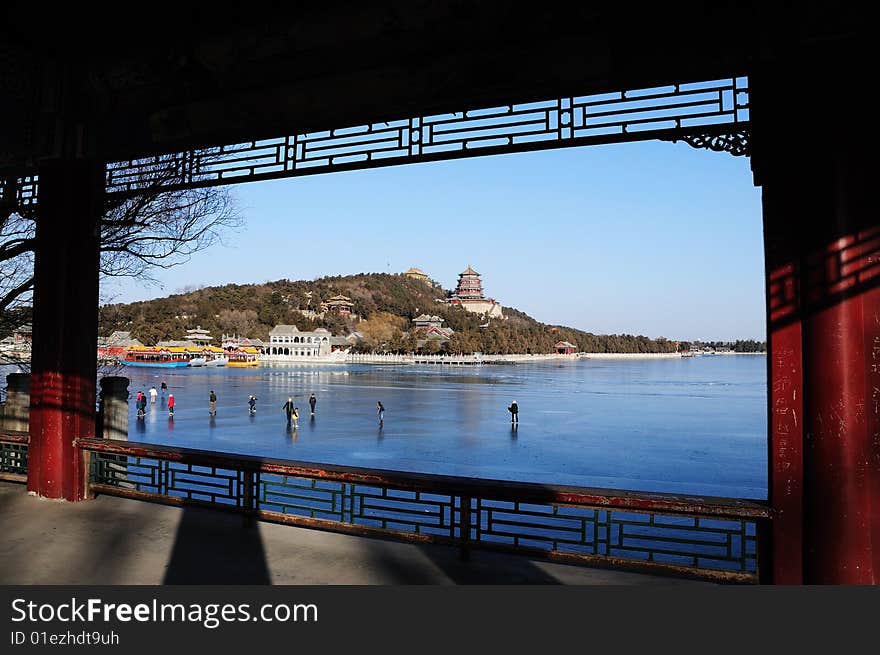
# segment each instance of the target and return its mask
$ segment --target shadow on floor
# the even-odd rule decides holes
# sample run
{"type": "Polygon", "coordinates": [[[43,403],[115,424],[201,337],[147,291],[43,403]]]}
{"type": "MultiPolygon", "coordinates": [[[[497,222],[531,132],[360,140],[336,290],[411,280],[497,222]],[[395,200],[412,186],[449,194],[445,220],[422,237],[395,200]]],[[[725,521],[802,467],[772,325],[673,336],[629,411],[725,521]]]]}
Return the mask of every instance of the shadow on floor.
{"type": "Polygon", "coordinates": [[[174,544],[165,575],[163,584],[270,584],[271,580],[261,536],[257,525],[244,526],[242,516],[213,511],[205,511],[198,508],[184,507],[177,531],[174,544]]]}
{"type": "Polygon", "coordinates": [[[383,538],[366,539],[364,545],[369,554],[370,564],[384,573],[390,584],[456,584],[460,585],[475,584],[499,585],[504,584],[560,584],[559,580],[525,557],[472,550],[467,558],[462,560],[459,547],[443,545],[409,545],[418,551],[419,557],[401,557],[396,549],[388,547],[383,538]]]}
{"type": "Polygon", "coordinates": [[[523,556],[490,553],[474,549],[469,553],[466,559],[462,559],[459,548],[451,547],[437,547],[423,546],[422,550],[427,558],[447,575],[454,584],[534,584],[555,585],[560,584],[559,580],[539,567],[531,560],[523,556]]]}

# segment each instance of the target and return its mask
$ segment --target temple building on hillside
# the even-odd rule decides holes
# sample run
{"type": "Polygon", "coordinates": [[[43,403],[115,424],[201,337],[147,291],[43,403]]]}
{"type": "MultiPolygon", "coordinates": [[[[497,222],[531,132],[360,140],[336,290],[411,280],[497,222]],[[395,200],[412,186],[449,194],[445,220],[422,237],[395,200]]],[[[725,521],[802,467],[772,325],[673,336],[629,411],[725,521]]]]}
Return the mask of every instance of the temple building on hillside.
{"type": "Polygon", "coordinates": [[[340,294],[332,297],[324,303],[328,311],[342,315],[349,315],[352,313],[352,309],[354,305],[349,297],[340,294]]]}
{"type": "Polygon", "coordinates": [[[409,277],[415,279],[426,284],[431,285],[432,283],[428,275],[421,270],[417,268],[412,267],[403,274],[409,277]]]}
{"type": "Polygon", "coordinates": [[[454,329],[447,327],[442,327],[443,319],[438,316],[431,316],[424,314],[412,319],[415,330],[423,331],[424,338],[419,340],[418,344],[420,348],[428,341],[437,341],[441,343],[447,342],[454,333],[454,329]]]}
{"type": "Polygon", "coordinates": [[[414,327],[425,329],[432,327],[442,327],[443,319],[438,316],[432,316],[425,314],[423,314],[412,319],[414,327]]]}
{"type": "Polygon", "coordinates": [[[469,265],[467,269],[459,275],[459,280],[455,292],[448,298],[447,303],[453,305],[459,305],[470,312],[497,318],[504,318],[502,312],[502,306],[493,299],[484,297],[480,274],[469,265]]]}

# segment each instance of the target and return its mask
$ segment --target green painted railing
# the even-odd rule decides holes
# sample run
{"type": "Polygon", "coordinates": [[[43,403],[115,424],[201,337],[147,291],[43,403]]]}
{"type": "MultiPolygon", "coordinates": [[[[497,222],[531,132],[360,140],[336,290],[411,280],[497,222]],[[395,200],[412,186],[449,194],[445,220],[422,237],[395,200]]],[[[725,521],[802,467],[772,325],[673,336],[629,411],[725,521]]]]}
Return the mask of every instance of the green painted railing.
{"type": "MultiPolygon", "coordinates": [[[[564,562],[687,576],[727,582],[750,583],[760,582],[771,514],[766,504],[744,500],[569,487],[315,464],[121,441],[79,439],[75,443],[89,463],[89,494],[105,494],[176,505],[194,505],[235,512],[261,520],[363,535],[391,537],[409,541],[454,544],[465,554],[472,548],[507,551],[564,562]]],[[[0,434],[0,479],[26,482],[28,438],[25,434],[0,434]]]]}
{"type": "Polygon", "coordinates": [[[19,433],[0,435],[0,480],[20,482],[26,482],[28,446],[29,438],[27,434],[19,433]]]}
{"type": "Polygon", "coordinates": [[[593,489],[338,466],[254,457],[129,442],[81,439],[76,444],[91,455],[90,492],[182,505],[199,505],[239,513],[262,520],[364,535],[392,537],[409,541],[453,544],[465,553],[472,548],[502,550],[567,562],[690,576],[730,582],[758,583],[761,564],[759,545],[764,548],[771,510],[764,504],[742,500],[593,489]]]}

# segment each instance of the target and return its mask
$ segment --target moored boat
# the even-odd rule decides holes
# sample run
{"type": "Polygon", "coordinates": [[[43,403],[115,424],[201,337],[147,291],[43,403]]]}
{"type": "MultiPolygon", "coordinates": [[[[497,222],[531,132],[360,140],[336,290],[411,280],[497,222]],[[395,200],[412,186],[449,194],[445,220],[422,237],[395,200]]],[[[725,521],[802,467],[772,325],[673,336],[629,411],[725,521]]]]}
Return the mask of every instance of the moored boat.
{"type": "Polygon", "coordinates": [[[121,363],[127,366],[138,367],[153,367],[168,368],[185,367],[189,365],[190,356],[184,348],[171,347],[167,348],[161,348],[142,346],[133,346],[127,350],[121,363]]]}
{"type": "Polygon", "coordinates": [[[259,367],[258,356],[259,352],[256,348],[250,347],[243,347],[229,352],[227,367],[259,367]]]}
{"type": "Polygon", "coordinates": [[[206,366],[211,367],[217,367],[226,366],[228,362],[228,358],[224,355],[226,351],[223,348],[215,346],[206,346],[203,351],[203,355],[206,360],[206,366]]]}

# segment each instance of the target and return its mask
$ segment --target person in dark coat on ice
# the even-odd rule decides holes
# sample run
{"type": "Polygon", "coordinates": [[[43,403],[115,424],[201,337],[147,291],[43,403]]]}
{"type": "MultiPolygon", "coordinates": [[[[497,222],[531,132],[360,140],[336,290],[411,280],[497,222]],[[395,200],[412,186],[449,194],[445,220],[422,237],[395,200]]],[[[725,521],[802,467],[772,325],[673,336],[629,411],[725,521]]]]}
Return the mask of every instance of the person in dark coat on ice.
{"type": "Polygon", "coordinates": [[[518,403],[514,400],[508,408],[507,408],[511,415],[511,423],[518,423],[518,403]]]}
{"type": "Polygon", "coordinates": [[[287,419],[287,424],[289,428],[292,420],[293,411],[294,409],[294,405],[292,401],[292,397],[289,397],[286,403],[282,407],[282,408],[286,415],[287,419]]]}

